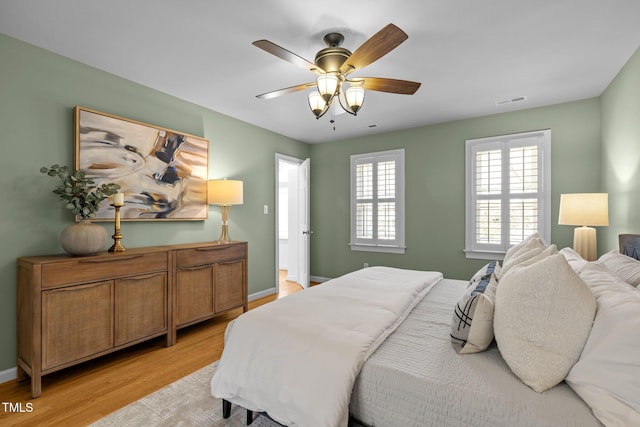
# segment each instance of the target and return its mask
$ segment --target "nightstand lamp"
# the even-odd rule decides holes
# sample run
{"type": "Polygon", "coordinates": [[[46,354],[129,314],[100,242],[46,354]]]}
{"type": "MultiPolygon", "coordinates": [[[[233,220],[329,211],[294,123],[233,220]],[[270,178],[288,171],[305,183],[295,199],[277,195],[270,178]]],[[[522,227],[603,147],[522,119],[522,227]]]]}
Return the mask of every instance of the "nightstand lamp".
{"type": "Polygon", "coordinates": [[[608,193],[578,193],[576,194],[562,194],[560,199],[559,218],[558,223],[561,225],[570,225],[581,226],[574,229],[574,236],[573,249],[588,261],[593,261],[597,259],[597,248],[596,231],[594,226],[608,226],[608,193]]]}
{"type": "Polygon", "coordinates": [[[208,204],[213,205],[219,205],[221,211],[222,221],[222,228],[218,243],[225,244],[232,242],[228,232],[228,221],[229,211],[232,205],[238,205],[243,204],[243,182],[238,180],[208,180],[207,191],[208,204]]]}

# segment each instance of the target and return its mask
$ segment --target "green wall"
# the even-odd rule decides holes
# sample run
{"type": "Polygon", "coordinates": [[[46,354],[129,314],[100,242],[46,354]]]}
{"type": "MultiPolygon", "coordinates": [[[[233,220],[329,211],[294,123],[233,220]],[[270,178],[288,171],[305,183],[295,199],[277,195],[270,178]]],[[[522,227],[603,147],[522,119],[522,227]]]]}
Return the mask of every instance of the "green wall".
{"type": "MultiPolygon", "coordinates": [[[[230,234],[233,239],[249,241],[249,292],[253,293],[273,287],[275,274],[275,220],[273,214],[263,215],[263,205],[268,203],[274,213],[275,193],[275,152],[305,159],[311,153],[308,145],[248,124],[70,60],[0,34],[0,147],[0,174],[2,185],[3,213],[0,223],[0,351],[0,371],[16,366],[16,257],[63,252],[58,242],[59,232],[73,221],[72,217],[52,191],[56,181],[40,173],[38,168],[56,163],[73,165],[73,107],[77,105],[208,138],[210,142],[209,177],[214,178],[231,178],[244,180],[244,205],[232,207],[230,215],[230,234]]],[[[133,247],[216,240],[220,232],[220,213],[217,207],[211,206],[207,221],[184,221],[164,223],[140,222],[123,222],[124,246],[133,247]]],[[[111,236],[113,224],[104,224],[111,236]]]]}
{"type": "Polygon", "coordinates": [[[621,233],[640,233],[640,49],[638,49],[601,96],[603,191],[609,192],[609,212],[610,226],[606,228],[603,235],[608,247],[617,247],[617,236],[621,233]]]}
{"type": "Polygon", "coordinates": [[[564,192],[596,192],[600,186],[600,108],[598,98],[581,101],[494,115],[312,146],[311,190],[312,208],[311,224],[315,232],[312,239],[311,256],[312,274],[320,276],[333,277],[361,267],[364,263],[441,271],[449,278],[467,278],[487,261],[467,260],[464,255],[465,191],[465,140],[469,139],[550,128],[552,133],[552,242],[561,247],[572,246],[573,227],[557,225],[560,194],[564,192]],[[351,251],[349,247],[349,158],[351,154],[393,149],[405,147],[406,215],[406,253],[402,255],[351,251]]]}
{"type": "MultiPolygon", "coordinates": [[[[73,105],[81,106],[205,137],[210,140],[210,177],[243,179],[246,203],[231,210],[231,237],[249,242],[249,289],[252,294],[272,287],[275,274],[275,223],[273,214],[263,215],[262,205],[268,204],[275,213],[275,152],[300,158],[311,157],[311,225],[315,232],[312,238],[311,275],[333,277],[361,267],[365,263],[442,271],[446,277],[467,279],[484,261],[466,259],[462,251],[464,246],[464,141],[468,139],[548,128],[552,130],[552,241],[560,247],[572,245],[572,227],[555,225],[561,192],[609,191],[612,199],[610,236],[600,241],[600,253],[616,246],[612,236],[623,231],[638,232],[638,190],[640,131],[638,125],[640,114],[640,56],[637,52],[602,97],[529,110],[501,114],[310,146],[78,63],[0,34],[0,131],[1,139],[0,174],[3,186],[4,214],[0,222],[0,351],[0,371],[15,366],[15,310],[16,292],[15,259],[20,256],[63,252],[58,243],[58,234],[73,219],[52,192],[54,181],[38,172],[40,166],[73,162],[73,105]],[[406,149],[406,255],[396,255],[349,251],[349,155],[395,148],[406,149]]],[[[209,220],[162,223],[141,222],[123,223],[124,245],[132,247],[213,240],[218,237],[221,217],[217,208],[211,207],[209,220]]]]}

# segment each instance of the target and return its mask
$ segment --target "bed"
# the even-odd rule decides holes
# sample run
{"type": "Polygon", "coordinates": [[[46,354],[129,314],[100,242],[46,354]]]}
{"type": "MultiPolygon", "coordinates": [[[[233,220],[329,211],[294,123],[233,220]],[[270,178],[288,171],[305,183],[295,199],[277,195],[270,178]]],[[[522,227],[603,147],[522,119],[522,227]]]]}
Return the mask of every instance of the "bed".
{"type": "MultiPolygon", "coordinates": [[[[345,386],[351,391],[346,398],[350,425],[379,426],[558,426],[586,427],[608,425],[630,425],[640,419],[638,397],[639,383],[625,380],[624,371],[613,387],[621,389],[623,405],[606,401],[613,392],[604,387],[583,386],[585,374],[593,369],[593,359],[601,359],[597,344],[589,337],[586,342],[584,360],[580,359],[567,379],[575,377],[576,383],[570,386],[566,380],[542,392],[536,392],[516,375],[493,340],[486,350],[470,354],[461,354],[454,350],[451,335],[453,308],[470,286],[470,282],[443,278],[437,274],[424,280],[425,284],[413,293],[415,301],[402,309],[405,313],[382,328],[381,339],[370,339],[377,342],[362,351],[362,362],[357,362],[352,381],[345,386]],[[594,398],[596,402],[605,401],[604,410],[593,404],[594,398]]],[[[264,394],[274,395],[286,388],[281,384],[304,383],[297,374],[278,384],[271,375],[264,376],[266,366],[259,355],[266,349],[287,349],[279,337],[275,341],[268,339],[254,351],[252,341],[260,339],[253,336],[249,339],[236,325],[228,328],[223,356],[216,374],[233,383],[239,372],[225,368],[226,343],[235,338],[248,358],[239,363],[252,381],[240,385],[234,384],[231,391],[222,386],[214,387],[216,376],[212,380],[212,394],[223,399],[223,413],[228,416],[232,402],[247,409],[247,424],[252,421],[254,412],[264,413],[286,425],[348,425],[343,416],[313,419],[301,412],[297,418],[286,412],[291,408],[324,402],[326,396],[339,395],[317,385],[328,374],[312,368],[315,376],[310,386],[303,384],[288,395],[278,396],[282,407],[263,406],[259,398],[242,387],[264,387],[264,394]],[[233,334],[243,335],[239,341],[233,334]]],[[[606,267],[619,271],[624,280],[611,274],[617,296],[640,303],[640,291],[627,283],[640,279],[640,268],[625,261],[639,258],[640,239],[639,235],[620,235],[620,252],[606,254],[596,263],[587,263],[570,250],[564,249],[564,256],[575,272],[590,277],[603,277],[606,267]]],[[[303,357],[293,363],[304,369],[305,364],[316,367],[334,362],[323,362],[332,352],[314,358],[303,357]]],[[[604,311],[598,298],[598,312],[592,335],[597,335],[596,326],[609,327],[609,323],[598,322],[598,316],[604,311]]],[[[348,275],[349,280],[361,280],[360,275],[373,275],[374,269],[348,275]]],[[[398,272],[401,278],[405,270],[388,269],[383,272],[390,281],[398,272]]],[[[291,362],[280,361],[282,371],[274,374],[286,376],[291,362]]],[[[616,372],[618,360],[614,365],[603,366],[603,371],[616,372]]],[[[604,302],[610,293],[593,288],[594,295],[600,292],[604,302]]],[[[313,297],[312,292],[304,291],[299,298],[313,297]]],[[[623,351],[631,357],[637,346],[623,351]]],[[[332,406],[322,407],[321,412],[332,412],[332,406]]],[[[327,282],[316,288],[329,288],[331,283],[327,282]]],[[[226,356],[238,361],[237,349],[235,354],[226,356]]],[[[615,342],[607,342],[606,346],[616,346],[615,342]]],[[[640,305],[632,306],[628,310],[636,310],[640,305]]],[[[314,328],[304,324],[305,331],[314,328]]],[[[633,332],[639,328],[627,325],[633,332]]],[[[266,333],[260,329],[258,337],[266,333]]],[[[608,334],[605,339],[616,339],[608,334]]],[[[598,287],[603,280],[597,278],[598,287]]]]}

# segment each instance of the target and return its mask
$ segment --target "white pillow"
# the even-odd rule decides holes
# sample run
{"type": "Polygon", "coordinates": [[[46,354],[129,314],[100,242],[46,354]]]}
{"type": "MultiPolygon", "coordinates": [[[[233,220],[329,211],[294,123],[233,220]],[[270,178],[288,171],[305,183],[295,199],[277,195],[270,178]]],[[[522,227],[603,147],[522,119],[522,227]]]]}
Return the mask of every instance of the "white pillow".
{"type": "Polygon", "coordinates": [[[580,277],[576,274],[562,255],[557,254],[546,257],[531,265],[515,268],[501,278],[496,294],[494,321],[494,331],[499,350],[511,370],[526,384],[536,391],[541,392],[550,388],[562,381],[578,358],[589,334],[596,309],[595,299],[589,288],[580,277]]]}
{"type": "Polygon", "coordinates": [[[510,247],[505,254],[503,261],[503,266],[511,258],[517,255],[522,252],[530,250],[534,248],[539,248],[543,251],[547,246],[540,237],[537,232],[529,236],[519,243],[515,245],[510,247]]]}
{"type": "Polygon", "coordinates": [[[558,252],[563,255],[575,272],[579,273],[582,268],[589,262],[582,257],[582,256],[573,249],[568,247],[565,247],[558,252]]]}
{"type": "Polygon", "coordinates": [[[591,332],[580,358],[567,375],[566,382],[591,408],[595,416],[606,426],[640,426],[640,291],[612,275],[596,264],[590,264],[584,267],[580,275],[590,287],[597,300],[597,312],[591,332]]]}
{"type": "Polygon", "coordinates": [[[514,267],[525,266],[535,263],[548,256],[553,255],[558,253],[557,246],[553,244],[545,249],[541,249],[540,247],[534,247],[528,250],[519,252],[519,253],[509,259],[508,262],[505,262],[501,274],[504,275],[514,267]]]}
{"type": "Polygon", "coordinates": [[[497,277],[494,273],[475,282],[475,286],[469,287],[454,309],[450,334],[453,346],[456,351],[463,354],[482,352],[490,345],[494,338],[493,325],[495,292],[497,284],[497,277]]]}
{"type": "Polygon", "coordinates": [[[610,251],[600,257],[596,262],[603,265],[621,279],[630,284],[637,287],[640,283],[640,261],[615,251],[610,251]]]}

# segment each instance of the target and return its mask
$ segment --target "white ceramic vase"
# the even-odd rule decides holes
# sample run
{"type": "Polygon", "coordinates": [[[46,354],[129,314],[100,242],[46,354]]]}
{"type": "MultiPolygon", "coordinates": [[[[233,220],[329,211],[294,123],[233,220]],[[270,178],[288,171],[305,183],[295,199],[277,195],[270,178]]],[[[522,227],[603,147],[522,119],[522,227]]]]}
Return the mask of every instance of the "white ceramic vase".
{"type": "Polygon", "coordinates": [[[89,220],[81,220],[80,222],[70,225],[63,230],[60,236],[60,242],[63,249],[68,253],[75,256],[85,256],[92,255],[105,250],[108,237],[107,231],[101,226],[93,223],[89,220]]]}

